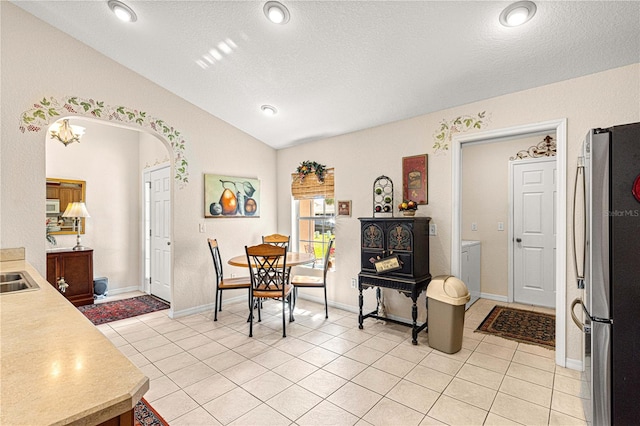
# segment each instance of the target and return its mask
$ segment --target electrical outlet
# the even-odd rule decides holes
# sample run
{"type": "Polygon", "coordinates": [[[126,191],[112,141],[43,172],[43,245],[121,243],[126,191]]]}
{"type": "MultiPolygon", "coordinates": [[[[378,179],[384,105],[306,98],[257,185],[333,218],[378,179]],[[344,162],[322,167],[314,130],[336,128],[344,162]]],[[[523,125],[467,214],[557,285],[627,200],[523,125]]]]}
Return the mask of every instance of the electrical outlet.
{"type": "Polygon", "coordinates": [[[205,225],[204,223],[200,223],[199,226],[199,231],[200,233],[204,233],[205,231],[205,225]]]}
{"type": "Polygon", "coordinates": [[[498,222],[498,231],[504,231],[504,222],[498,222]]]}
{"type": "Polygon", "coordinates": [[[429,235],[432,236],[436,236],[437,234],[437,228],[436,224],[430,224],[429,227],[429,235]]]}
{"type": "Polygon", "coordinates": [[[236,276],[236,274],[235,273],[231,273],[230,276],[231,278],[235,278],[236,276]]]}
{"type": "Polygon", "coordinates": [[[351,281],[351,288],[357,288],[357,280],[354,278],[352,278],[351,281]]]}
{"type": "Polygon", "coordinates": [[[476,224],[475,222],[471,224],[471,230],[473,231],[477,231],[477,222],[476,224]]]}

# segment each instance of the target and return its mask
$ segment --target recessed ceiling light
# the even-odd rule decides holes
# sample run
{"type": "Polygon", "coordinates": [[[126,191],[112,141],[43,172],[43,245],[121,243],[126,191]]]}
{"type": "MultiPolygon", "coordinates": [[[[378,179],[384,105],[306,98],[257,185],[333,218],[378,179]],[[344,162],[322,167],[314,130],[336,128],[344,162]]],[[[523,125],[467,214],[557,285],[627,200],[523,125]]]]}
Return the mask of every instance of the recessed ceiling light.
{"type": "Polygon", "coordinates": [[[285,24],[290,20],[290,15],[288,9],[282,4],[276,1],[268,1],[264,6],[263,10],[268,19],[272,22],[278,24],[285,24]]]}
{"type": "Polygon", "coordinates": [[[499,21],[505,26],[512,27],[522,25],[531,19],[535,15],[537,8],[535,4],[531,1],[519,1],[512,4],[505,8],[500,15],[499,21]]]}
{"type": "Polygon", "coordinates": [[[277,114],[277,109],[274,107],[270,105],[262,105],[261,108],[262,112],[266,115],[268,116],[272,116],[277,114]]]}
{"type": "Polygon", "coordinates": [[[122,2],[118,0],[109,0],[108,5],[112,12],[121,20],[127,22],[134,22],[137,20],[137,16],[135,12],[128,6],[122,2]]]}

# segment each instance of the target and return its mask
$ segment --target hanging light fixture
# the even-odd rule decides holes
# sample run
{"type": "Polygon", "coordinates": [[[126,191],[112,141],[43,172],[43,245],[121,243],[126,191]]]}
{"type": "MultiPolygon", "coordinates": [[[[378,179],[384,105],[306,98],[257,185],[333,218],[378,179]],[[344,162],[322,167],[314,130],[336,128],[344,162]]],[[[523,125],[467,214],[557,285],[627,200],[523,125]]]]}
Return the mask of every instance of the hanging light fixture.
{"type": "Polygon", "coordinates": [[[85,128],[78,126],[74,125],[70,125],[68,119],[63,119],[62,123],[58,122],[51,126],[50,131],[51,138],[57,140],[61,142],[66,146],[71,143],[76,142],[80,142],[80,139],[85,132],[85,128]]]}

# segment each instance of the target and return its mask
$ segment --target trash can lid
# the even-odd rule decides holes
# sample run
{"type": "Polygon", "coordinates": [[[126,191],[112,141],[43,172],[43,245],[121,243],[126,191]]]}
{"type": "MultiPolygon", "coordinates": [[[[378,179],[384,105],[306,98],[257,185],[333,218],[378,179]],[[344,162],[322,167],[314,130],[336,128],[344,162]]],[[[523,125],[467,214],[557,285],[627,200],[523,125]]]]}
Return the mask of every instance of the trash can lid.
{"type": "Polygon", "coordinates": [[[429,298],[443,302],[455,306],[466,304],[470,299],[470,294],[464,282],[454,276],[446,275],[434,277],[428,285],[426,295],[429,298]]]}

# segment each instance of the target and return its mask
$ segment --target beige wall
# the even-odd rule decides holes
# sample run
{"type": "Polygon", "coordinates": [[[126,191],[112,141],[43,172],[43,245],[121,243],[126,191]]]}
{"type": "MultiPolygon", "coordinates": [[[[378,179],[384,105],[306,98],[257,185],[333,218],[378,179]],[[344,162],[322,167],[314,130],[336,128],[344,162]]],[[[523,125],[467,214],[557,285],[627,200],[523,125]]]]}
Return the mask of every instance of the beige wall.
{"type": "Polygon", "coordinates": [[[45,271],[44,205],[42,201],[45,197],[45,133],[21,133],[18,128],[20,115],[41,98],[52,96],[58,98],[73,95],[101,100],[110,105],[122,105],[144,111],[151,115],[162,119],[183,133],[187,142],[186,155],[189,161],[190,183],[183,189],[174,188],[173,234],[174,262],[173,310],[181,314],[213,302],[213,269],[205,237],[217,237],[222,245],[224,258],[243,253],[245,243],[259,240],[264,229],[275,229],[277,205],[266,202],[261,207],[261,217],[249,219],[203,219],[203,172],[228,175],[260,178],[263,201],[276,199],[275,184],[276,153],[273,149],[145,79],[4,0],[0,4],[1,74],[1,108],[0,209],[0,247],[26,247],[27,258],[43,275],[45,271]],[[71,52],[73,61],[62,61],[52,65],[52,52],[71,52]],[[199,233],[199,223],[206,223],[206,233],[199,233]]]}
{"type": "Polygon", "coordinates": [[[463,240],[475,240],[481,242],[481,291],[484,297],[506,299],[508,295],[508,243],[509,221],[509,159],[515,156],[518,151],[524,150],[541,142],[546,134],[482,144],[465,144],[462,149],[462,213],[461,234],[463,240]],[[498,222],[504,222],[504,231],[498,231],[498,222]],[[478,230],[472,231],[472,223],[476,223],[478,230]]]}
{"type": "MultiPolygon", "coordinates": [[[[567,202],[572,199],[573,191],[570,178],[575,168],[580,144],[588,129],[640,121],[640,63],[628,66],[457,107],[370,129],[278,151],[278,180],[279,230],[286,230],[290,225],[290,174],[302,160],[313,160],[335,168],[335,183],[336,199],[353,200],[353,214],[351,218],[338,217],[336,229],[336,246],[340,249],[336,257],[336,270],[330,275],[330,298],[340,305],[357,307],[357,290],[351,289],[350,279],[357,276],[359,269],[359,217],[372,215],[372,184],[376,177],[382,174],[389,176],[395,183],[395,200],[401,198],[401,157],[425,153],[429,154],[429,205],[419,207],[418,216],[431,216],[438,229],[438,235],[430,238],[430,263],[432,276],[450,272],[451,257],[452,175],[452,160],[449,151],[434,153],[434,135],[439,128],[441,120],[451,120],[460,115],[474,115],[485,110],[489,116],[487,130],[494,130],[564,118],[567,118],[567,202]]],[[[567,358],[580,362],[582,335],[567,316],[567,358]]],[[[387,292],[386,299],[390,314],[406,318],[410,317],[410,300],[394,292],[387,292]]],[[[568,260],[566,300],[570,302],[580,294],[576,288],[572,263],[568,260]]],[[[366,308],[373,308],[374,298],[367,293],[366,308]]],[[[568,210],[567,229],[571,223],[568,210]]],[[[418,317],[425,317],[422,308],[418,317]]],[[[566,259],[572,259],[568,250],[566,259]]]]}

